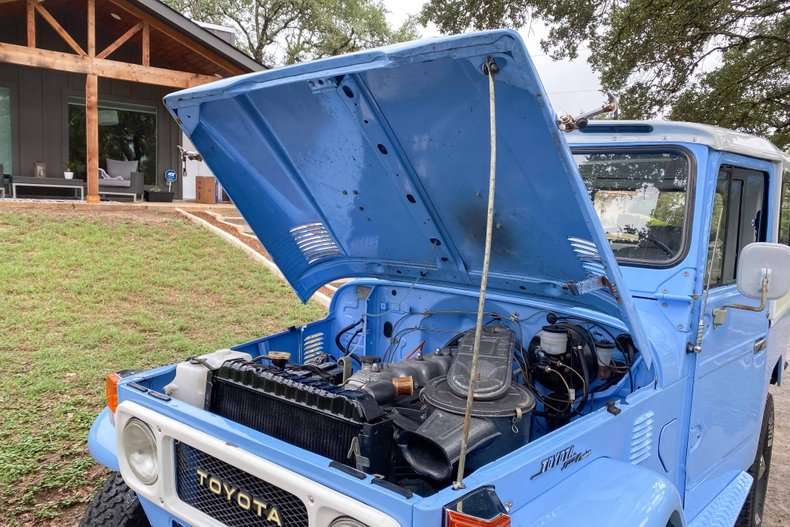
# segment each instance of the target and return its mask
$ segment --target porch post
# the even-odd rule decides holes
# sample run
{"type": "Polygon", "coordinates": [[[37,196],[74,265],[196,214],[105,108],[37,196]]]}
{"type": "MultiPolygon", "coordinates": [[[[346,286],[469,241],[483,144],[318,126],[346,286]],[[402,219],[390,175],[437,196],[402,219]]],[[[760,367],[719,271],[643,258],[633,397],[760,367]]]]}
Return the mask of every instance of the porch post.
{"type": "Polygon", "coordinates": [[[86,163],[87,169],[87,201],[90,203],[96,203],[100,202],[99,189],[99,133],[98,110],[98,76],[95,74],[86,74],[86,143],[87,159],[86,163]]]}
{"type": "MultiPolygon", "coordinates": [[[[98,184],[99,156],[98,89],[98,76],[92,72],[86,75],[86,137],[87,199],[88,203],[98,203],[100,200],[98,184]]],[[[87,0],[87,33],[88,54],[92,66],[96,55],[96,47],[95,0],[87,0]]]]}

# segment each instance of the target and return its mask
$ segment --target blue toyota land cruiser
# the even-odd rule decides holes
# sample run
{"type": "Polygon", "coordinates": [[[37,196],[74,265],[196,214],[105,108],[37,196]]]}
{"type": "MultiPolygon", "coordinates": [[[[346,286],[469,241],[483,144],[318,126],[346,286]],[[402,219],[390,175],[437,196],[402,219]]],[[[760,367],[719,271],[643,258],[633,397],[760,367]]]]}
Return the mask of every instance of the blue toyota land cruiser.
{"type": "Polygon", "coordinates": [[[778,243],[780,192],[788,158],[765,139],[687,122],[558,121],[519,35],[509,31],[494,31],[406,44],[237,77],[172,94],[165,102],[303,301],[329,282],[352,278],[335,292],[325,319],[154,370],[110,374],[107,406],[90,430],[91,455],[113,472],[86,512],[83,525],[178,527],[219,526],[335,527],[610,526],[760,526],[771,459],[773,404],[767,386],[781,382],[790,333],[790,248],[778,243]]]}

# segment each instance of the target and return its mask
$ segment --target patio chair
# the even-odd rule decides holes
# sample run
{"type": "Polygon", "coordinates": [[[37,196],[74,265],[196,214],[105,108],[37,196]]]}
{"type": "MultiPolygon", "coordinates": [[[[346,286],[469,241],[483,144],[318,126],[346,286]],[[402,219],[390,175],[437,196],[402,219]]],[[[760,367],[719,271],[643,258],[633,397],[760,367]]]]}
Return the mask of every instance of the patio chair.
{"type": "Polygon", "coordinates": [[[134,194],[135,198],[141,197],[144,189],[143,173],[137,172],[139,161],[135,160],[131,161],[108,159],[106,161],[107,170],[99,168],[99,193],[107,195],[130,195],[134,194]]]}

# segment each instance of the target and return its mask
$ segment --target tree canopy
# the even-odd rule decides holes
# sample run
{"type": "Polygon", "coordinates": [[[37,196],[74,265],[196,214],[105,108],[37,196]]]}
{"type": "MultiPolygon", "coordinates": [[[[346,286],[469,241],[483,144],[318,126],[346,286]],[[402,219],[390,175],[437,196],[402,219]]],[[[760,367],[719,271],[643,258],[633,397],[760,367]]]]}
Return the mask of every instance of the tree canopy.
{"type": "Polygon", "coordinates": [[[380,0],[164,0],[171,6],[195,20],[233,27],[240,38],[238,45],[264,66],[270,67],[334,55],[416,38],[416,20],[410,19],[399,28],[390,27],[386,19],[387,13],[380,0]]]}
{"type": "Polygon", "coordinates": [[[488,0],[429,0],[421,14],[422,23],[434,22],[443,33],[456,33],[474,29],[505,27],[520,28],[533,20],[545,22],[550,30],[541,47],[555,59],[576,58],[581,45],[586,42],[591,52],[589,61],[604,88],[620,94],[621,116],[625,118],[646,118],[658,116],[714,124],[768,137],[781,148],[790,147],[790,0],[488,0]]]}

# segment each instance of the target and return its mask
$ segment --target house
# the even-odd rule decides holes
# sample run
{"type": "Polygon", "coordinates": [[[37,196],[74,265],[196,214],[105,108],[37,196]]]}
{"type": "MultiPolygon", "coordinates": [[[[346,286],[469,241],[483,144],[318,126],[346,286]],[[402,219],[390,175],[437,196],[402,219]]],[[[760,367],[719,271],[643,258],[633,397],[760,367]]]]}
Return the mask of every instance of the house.
{"type": "MultiPolygon", "coordinates": [[[[182,171],[179,146],[186,145],[178,126],[162,105],[162,96],[175,90],[261,69],[261,65],[233,46],[233,34],[218,26],[197,24],[157,0],[0,0],[0,163],[2,178],[1,193],[34,196],[83,198],[92,203],[104,198],[123,199],[124,195],[143,193],[141,189],[164,185],[164,173],[169,170],[182,171]]],[[[176,198],[194,197],[194,169],[173,185],[176,198]]]]}

